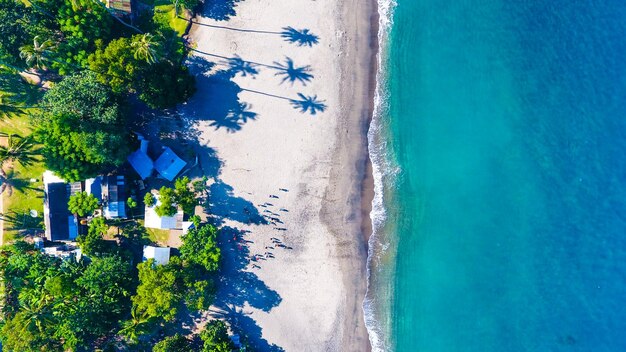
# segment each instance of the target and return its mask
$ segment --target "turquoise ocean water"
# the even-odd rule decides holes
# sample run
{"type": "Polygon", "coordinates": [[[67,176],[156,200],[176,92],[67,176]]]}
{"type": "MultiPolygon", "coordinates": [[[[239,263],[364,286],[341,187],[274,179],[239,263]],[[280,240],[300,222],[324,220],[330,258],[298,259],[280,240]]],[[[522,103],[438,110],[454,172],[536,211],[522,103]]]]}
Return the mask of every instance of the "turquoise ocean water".
{"type": "Polygon", "coordinates": [[[375,350],[440,352],[457,351],[626,351],[626,2],[614,0],[397,0],[396,4],[381,3],[381,66],[376,115],[370,134],[377,183],[373,217],[375,233],[371,241],[370,284],[365,310],[375,350]]]}

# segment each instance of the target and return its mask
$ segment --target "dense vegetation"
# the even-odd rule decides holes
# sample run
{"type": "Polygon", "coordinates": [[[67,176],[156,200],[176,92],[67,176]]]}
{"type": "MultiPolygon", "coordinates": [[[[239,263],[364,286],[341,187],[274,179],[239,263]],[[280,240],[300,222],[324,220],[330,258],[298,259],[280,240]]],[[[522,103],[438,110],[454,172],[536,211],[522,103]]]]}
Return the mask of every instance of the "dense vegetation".
{"type": "MultiPolygon", "coordinates": [[[[116,18],[100,0],[0,0],[0,66],[39,73],[43,79],[49,81],[52,87],[36,105],[40,110],[33,122],[38,140],[44,147],[42,152],[48,168],[69,181],[80,180],[119,166],[125,159],[133,145],[128,128],[134,121],[127,102],[129,96],[135,96],[152,108],[169,108],[188,99],[195,90],[194,80],[183,63],[188,52],[177,32],[151,14],[150,6],[140,12],[137,26],[130,25],[127,19],[116,18]]],[[[18,101],[13,104],[2,104],[2,110],[18,110],[26,101],[18,101]]],[[[197,6],[197,1],[175,2],[178,7],[197,6]]]]}
{"type": "MultiPolygon", "coordinates": [[[[44,254],[27,243],[19,241],[0,250],[0,275],[3,283],[2,308],[2,320],[0,334],[4,349],[10,351],[37,351],[90,350],[122,339],[129,350],[145,350],[156,338],[155,331],[165,324],[176,323],[179,312],[206,310],[214,300],[215,278],[220,258],[215,239],[217,232],[213,226],[197,223],[197,233],[211,234],[207,236],[189,236],[183,239],[185,248],[191,248],[203,258],[202,263],[190,259],[189,254],[171,257],[169,263],[157,266],[152,259],[136,264],[135,251],[142,249],[142,242],[133,233],[138,227],[130,227],[121,234],[121,241],[108,240],[105,236],[110,228],[102,217],[91,220],[88,233],[78,239],[83,253],[89,256],[88,260],[61,259],[44,254]],[[194,242],[207,240],[209,244],[194,242]]],[[[167,338],[155,346],[156,350],[172,346],[195,346],[193,339],[201,339],[204,346],[232,345],[227,336],[226,327],[212,322],[200,336],[191,336],[191,340],[178,335],[167,338]]],[[[221,349],[196,347],[187,350],[223,351],[221,349]]]]}
{"type": "MultiPolygon", "coordinates": [[[[99,0],[0,0],[0,118],[7,119],[28,114],[32,135],[10,134],[7,146],[0,146],[0,192],[18,187],[20,181],[13,168],[5,172],[4,164],[45,167],[69,182],[79,181],[119,168],[136,144],[129,131],[136,122],[132,111],[144,104],[152,108],[170,108],[188,99],[195,91],[195,81],[183,64],[188,51],[180,37],[181,31],[148,6],[138,6],[144,10],[134,23],[113,16],[99,0]],[[38,76],[46,88],[36,87],[37,94],[29,94],[19,73],[26,72],[38,76]]],[[[221,253],[217,245],[218,229],[194,219],[194,228],[183,238],[179,256],[173,255],[166,265],[158,265],[152,260],[142,261],[141,248],[148,243],[145,228],[135,222],[114,225],[101,217],[94,217],[77,240],[83,257],[63,259],[45,254],[22,240],[0,248],[0,340],[5,351],[83,351],[98,350],[177,351],[229,351],[234,348],[224,322],[212,321],[199,334],[183,335],[172,333],[162,334],[163,328],[179,325],[183,315],[208,308],[213,303],[221,253]]],[[[178,206],[191,215],[197,202],[188,177],[176,180],[174,188],[161,188],[159,214],[171,214],[178,206]]],[[[69,199],[68,209],[80,217],[90,216],[99,205],[96,198],[80,191],[69,199]]],[[[199,6],[198,0],[175,0],[167,6],[174,6],[176,13],[199,6]]],[[[137,207],[137,200],[127,198],[129,208],[137,207]]],[[[154,204],[155,199],[148,195],[143,202],[154,204]]]]}

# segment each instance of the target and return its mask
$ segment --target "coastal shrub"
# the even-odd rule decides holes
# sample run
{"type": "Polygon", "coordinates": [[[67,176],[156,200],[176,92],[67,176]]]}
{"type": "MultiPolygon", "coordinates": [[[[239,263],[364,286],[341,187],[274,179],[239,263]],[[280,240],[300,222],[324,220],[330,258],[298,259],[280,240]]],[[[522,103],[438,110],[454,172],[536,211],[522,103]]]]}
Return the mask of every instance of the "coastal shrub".
{"type": "Polygon", "coordinates": [[[180,248],[181,257],[188,262],[199,265],[209,272],[217,271],[221,255],[220,249],[217,245],[217,240],[218,230],[215,226],[208,224],[201,225],[197,224],[194,228],[189,230],[187,234],[182,235],[182,244],[180,248]]]}

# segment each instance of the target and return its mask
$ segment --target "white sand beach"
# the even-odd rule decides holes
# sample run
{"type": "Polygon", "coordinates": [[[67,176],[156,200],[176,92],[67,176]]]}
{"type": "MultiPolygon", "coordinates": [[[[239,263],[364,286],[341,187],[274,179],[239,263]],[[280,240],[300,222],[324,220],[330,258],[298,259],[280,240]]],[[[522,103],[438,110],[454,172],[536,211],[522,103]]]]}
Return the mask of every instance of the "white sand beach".
{"type": "Polygon", "coordinates": [[[193,127],[198,134],[201,170],[211,178],[209,213],[225,228],[222,234],[225,273],[212,314],[223,318],[259,351],[363,351],[370,348],[363,318],[362,303],[366,288],[366,242],[362,214],[362,183],[366,167],[366,133],[370,105],[370,19],[373,3],[355,0],[237,0],[210,1],[202,16],[196,18],[188,38],[195,50],[189,64],[198,81],[198,92],[179,112],[195,121],[193,127]],[[286,26],[298,31],[287,32],[286,26]]]}

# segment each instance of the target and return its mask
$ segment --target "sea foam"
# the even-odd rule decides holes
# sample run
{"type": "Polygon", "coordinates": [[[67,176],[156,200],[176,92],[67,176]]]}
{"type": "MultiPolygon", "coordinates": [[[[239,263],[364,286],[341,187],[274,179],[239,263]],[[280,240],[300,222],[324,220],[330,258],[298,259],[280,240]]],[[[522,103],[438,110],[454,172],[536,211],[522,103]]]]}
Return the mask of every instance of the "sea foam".
{"type": "MultiPolygon", "coordinates": [[[[381,274],[383,258],[393,254],[393,245],[389,238],[389,234],[385,234],[385,227],[388,217],[384,201],[386,193],[385,185],[392,185],[399,170],[393,163],[387,141],[388,102],[387,79],[386,75],[388,40],[393,23],[393,12],[397,2],[393,0],[378,0],[378,7],[379,17],[377,67],[373,117],[368,132],[368,142],[369,154],[373,169],[374,189],[374,195],[370,216],[372,223],[372,232],[368,245],[367,273],[368,277],[368,287],[363,306],[365,322],[368,332],[372,350],[376,352],[387,351],[391,349],[390,329],[391,307],[389,303],[393,295],[393,289],[382,290],[377,283],[377,275],[381,274]]],[[[386,261],[384,271],[393,272],[393,263],[386,261]]]]}

